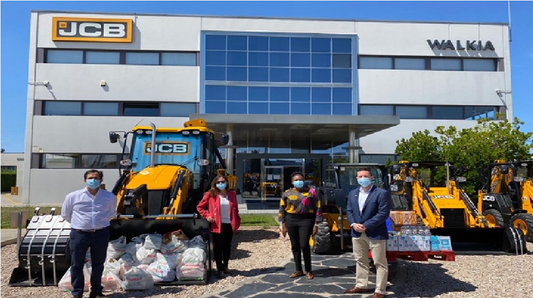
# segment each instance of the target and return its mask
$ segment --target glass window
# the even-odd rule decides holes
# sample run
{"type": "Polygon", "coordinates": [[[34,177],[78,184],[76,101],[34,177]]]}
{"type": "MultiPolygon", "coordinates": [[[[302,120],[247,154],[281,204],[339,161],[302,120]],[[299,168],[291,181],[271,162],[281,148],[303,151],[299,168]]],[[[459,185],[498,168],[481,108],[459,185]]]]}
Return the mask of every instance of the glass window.
{"type": "Polygon", "coordinates": [[[268,101],[269,96],[268,93],[268,87],[250,87],[248,88],[249,92],[249,101],[268,101]]]}
{"type": "Polygon", "coordinates": [[[463,59],[464,66],[464,70],[467,71],[496,71],[496,63],[494,59],[463,59]]]}
{"type": "Polygon", "coordinates": [[[107,115],[109,116],[118,115],[118,103],[95,102],[85,102],[83,105],[83,114],[86,115],[96,116],[107,115]]]}
{"type": "Polygon", "coordinates": [[[79,154],[44,154],[42,161],[42,165],[41,168],[55,169],[68,168],[78,168],[78,161],[80,157],[79,154]]]}
{"type": "Polygon", "coordinates": [[[291,102],[310,102],[310,88],[308,87],[292,87],[290,91],[291,91],[291,102]]]}
{"type": "Polygon", "coordinates": [[[289,54],[287,53],[271,53],[270,56],[270,66],[289,66],[289,54]]]}
{"type": "Polygon", "coordinates": [[[87,51],[86,54],[86,63],[89,64],[120,64],[120,53],[118,52],[114,52],[94,51],[87,51]]]}
{"type": "Polygon", "coordinates": [[[57,63],[78,64],[82,64],[83,62],[83,51],[79,50],[48,50],[47,53],[47,60],[46,58],[47,63],[57,63]]]}
{"type": "Polygon", "coordinates": [[[225,100],[226,98],[226,86],[212,85],[206,85],[205,89],[206,93],[206,97],[205,95],[206,100],[225,100]]]}
{"type": "Polygon", "coordinates": [[[44,115],[81,115],[81,109],[82,105],[81,102],[75,102],[53,101],[46,101],[45,104],[44,111],[44,115]]]}
{"type": "Polygon", "coordinates": [[[270,51],[289,51],[289,38],[287,37],[270,37],[270,51]]]}
{"type": "Polygon", "coordinates": [[[245,52],[228,51],[227,54],[227,65],[233,65],[246,66],[247,64],[247,53],[245,52]]]}
{"type": "Polygon", "coordinates": [[[422,70],[426,69],[425,63],[425,59],[423,58],[395,58],[395,69],[416,70],[422,70]]]}
{"type": "Polygon", "coordinates": [[[310,52],[310,38],[298,37],[292,37],[291,40],[291,52],[310,52]]]}
{"type": "Polygon", "coordinates": [[[312,90],[312,102],[318,102],[331,103],[331,89],[333,88],[321,87],[313,87],[312,90]]]}
{"type": "Polygon", "coordinates": [[[228,67],[227,70],[227,80],[230,81],[247,81],[247,68],[245,67],[228,67]]]}
{"type": "Polygon", "coordinates": [[[352,104],[336,103],[334,103],[333,106],[333,115],[352,115],[352,104]]]}
{"type": "Polygon", "coordinates": [[[274,101],[287,102],[289,101],[289,88],[287,87],[270,87],[270,101],[274,101]]]}
{"type": "Polygon", "coordinates": [[[126,116],[158,116],[160,115],[159,110],[159,105],[156,103],[124,103],[123,106],[123,115],[126,116]]]}
{"type": "Polygon", "coordinates": [[[460,71],[461,69],[461,59],[457,59],[453,58],[452,59],[448,58],[432,58],[431,61],[431,69],[434,70],[441,70],[460,71]]]}
{"type": "Polygon", "coordinates": [[[270,68],[270,82],[289,82],[289,69],[287,68],[270,68]]]}
{"type": "Polygon", "coordinates": [[[435,119],[464,119],[463,114],[463,108],[461,107],[444,106],[436,107],[438,106],[434,107],[431,107],[432,111],[432,118],[435,119]]]}
{"type": "Polygon", "coordinates": [[[310,105],[307,103],[296,103],[292,102],[290,106],[292,116],[293,115],[310,115],[310,105]]]}
{"type": "Polygon", "coordinates": [[[228,36],[228,50],[242,50],[246,51],[247,49],[247,36],[230,36],[232,35],[228,36]]]}
{"type": "Polygon", "coordinates": [[[350,69],[333,69],[333,82],[336,83],[351,83],[352,70],[350,69]]]}
{"type": "Polygon", "coordinates": [[[245,102],[236,102],[228,101],[227,104],[227,113],[230,114],[247,114],[247,103],[245,102]]]}
{"type": "Polygon", "coordinates": [[[382,105],[361,105],[359,106],[360,110],[360,114],[363,115],[394,115],[394,106],[382,105]]]}
{"type": "Polygon", "coordinates": [[[269,103],[270,113],[271,114],[277,114],[288,115],[289,113],[289,103],[271,103],[273,102],[269,103]]]}
{"type": "Polygon", "coordinates": [[[400,117],[402,119],[426,119],[428,118],[427,111],[427,107],[423,106],[397,106],[396,109],[396,115],[400,117]]]}
{"type": "Polygon", "coordinates": [[[495,107],[474,106],[476,107],[465,107],[465,119],[472,120],[483,118],[492,119],[494,120],[496,116],[497,110],[498,109],[495,107]]]}
{"type": "Polygon", "coordinates": [[[302,53],[291,53],[291,58],[290,65],[294,67],[309,67],[310,65],[310,54],[302,53]]]}
{"type": "Polygon", "coordinates": [[[166,117],[189,117],[191,113],[192,114],[196,113],[197,111],[197,104],[195,103],[188,103],[182,102],[180,103],[161,103],[161,116],[166,117]]]}
{"type": "Polygon", "coordinates": [[[333,101],[334,103],[345,102],[352,102],[352,89],[350,88],[333,88],[333,101]]]}
{"type": "Polygon", "coordinates": [[[315,115],[331,115],[331,104],[329,103],[313,103],[312,106],[312,114],[315,115]]]}
{"type": "Polygon", "coordinates": [[[206,49],[209,50],[225,50],[226,48],[226,35],[206,35],[206,49]]]}
{"type": "Polygon", "coordinates": [[[207,66],[205,72],[205,79],[208,80],[216,80],[225,81],[226,79],[226,69],[225,67],[211,66],[207,66]]]}
{"type": "Polygon", "coordinates": [[[81,156],[81,168],[93,169],[108,168],[118,168],[118,159],[117,155],[92,155],[84,154],[82,155],[81,156]]]}
{"type": "Polygon", "coordinates": [[[360,61],[359,68],[362,69],[392,69],[393,67],[393,62],[392,58],[388,57],[360,57],[360,61]]]}
{"type": "Polygon", "coordinates": [[[330,83],[331,81],[331,69],[319,69],[313,68],[312,71],[312,82],[321,82],[330,83]]]}
{"type": "Polygon", "coordinates": [[[315,67],[327,67],[327,68],[331,67],[331,62],[332,58],[331,54],[312,54],[312,66],[315,67]]]}
{"type": "Polygon", "coordinates": [[[264,103],[251,102],[250,104],[249,102],[249,109],[248,113],[251,114],[268,114],[268,103],[264,102],[264,103]]]}
{"type": "Polygon", "coordinates": [[[327,53],[331,52],[331,39],[329,38],[312,38],[311,42],[312,44],[312,52],[327,52],[327,53]]]}
{"type": "Polygon", "coordinates": [[[292,68],[291,71],[291,82],[310,82],[310,69],[304,69],[296,68],[292,68]]]}
{"type": "Polygon", "coordinates": [[[249,71],[249,76],[248,80],[252,82],[268,82],[268,68],[262,67],[251,67],[247,70],[249,71]]]}
{"type": "Polygon", "coordinates": [[[214,101],[206,100],[206,113],[217,113],[226,114],[226,102],[224,101],[214,101]]]}
{"type": "Polygon", "coordinates": [[[125,63],[127,64],[142,65],[159,65],[159,53],[154,53],[132,52],[127,52],[126,55],[126,59],[125,63]]]}
{"type": "Polygon", "coordinates": [[[351,54],[333,54],[333,67],[336,68],[350,68],[352,67],[351,58],[351,54]]]}
{"type": "Polygon", "coordinates": [[[206,65],[226,65],[226,52],[224,51],[206,51],[206,65]]]}
{"type": "Polygon", "coordinates": [[[352,52],[351,48],[351,44],[352,40],[350,39],[342,38],[344,39],[336,38],[334,39],[333,40],[333,52],[336,53],[350,53],[352,52]]]}
{"type": "Polygon", "coordinates": [[[162,53],[162,58],[161,64],[164,65],[185,66],[197,66],[197,54],[195,53],[162,53]]]}
{"type": "Polygon", "coordinates": [[[243,86],[228,86],[227,89],[227,100],[240,101],[246,101],[247,99],[247,87],[243,86]]]}
{"type": "Polygon", "coordinates": [[[248,52],[249,65],[252,66],[268,66],[268,53],[264,52],[250,52],[249,54],[248,52]]]}
{"type": "Polygon", "coordinates": [[[251,51],[268,51],[268,37],[258,36],[249,36],[248,39],[248,49],[251,51]]]}

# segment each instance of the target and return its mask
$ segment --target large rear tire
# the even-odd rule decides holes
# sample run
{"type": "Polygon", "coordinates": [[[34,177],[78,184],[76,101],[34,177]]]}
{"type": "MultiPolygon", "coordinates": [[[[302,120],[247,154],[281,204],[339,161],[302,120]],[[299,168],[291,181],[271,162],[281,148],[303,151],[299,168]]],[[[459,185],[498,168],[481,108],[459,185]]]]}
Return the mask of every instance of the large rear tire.
{"type": "Polygon", "coordinates": [[[331,240],[331,235],[328,223],[324,221],[318,224],[318,231],[317,233],[314,237],[314,245],[312,248],[313,253],[318,254],[323,254],[330,253],[332,249],[331,240]]]}
{"type": "Polygon", "coordinates": [[[499,227],[505,227],[505,225],[503,217],[500,211],[499,211],[495,209],[491,209],[484,211],[483,214],[489,223],[491,223],[499,227]]]}
{"type": "Polygon", "coordinates": [[[511,219],[511,226],[521,230],[525,236],[527,241],[529,242],[533,242],[533,215],[526,213],[519,213],[514,215],[511,219]]]}

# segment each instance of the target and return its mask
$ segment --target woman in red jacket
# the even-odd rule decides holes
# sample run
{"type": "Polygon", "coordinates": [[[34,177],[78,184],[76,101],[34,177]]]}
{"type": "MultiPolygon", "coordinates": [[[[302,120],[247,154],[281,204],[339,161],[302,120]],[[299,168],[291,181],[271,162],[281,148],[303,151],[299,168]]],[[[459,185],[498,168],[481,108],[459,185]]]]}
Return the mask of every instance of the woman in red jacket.
{"type": "Polygon", "coordinates": [[[211,223],[210,230],[213,236],[214,254],[219,278],[224,278],[226,274],[231,274],[228,265],[231,253],[231,243],[233,234],[240,226],[241,219],[239,213],[236,193],[231,190],[227,190],[228,182],[226,176],[216,176],[211,185],[211,189],[205,193],[197,208],[198,212],[211,223]]]}

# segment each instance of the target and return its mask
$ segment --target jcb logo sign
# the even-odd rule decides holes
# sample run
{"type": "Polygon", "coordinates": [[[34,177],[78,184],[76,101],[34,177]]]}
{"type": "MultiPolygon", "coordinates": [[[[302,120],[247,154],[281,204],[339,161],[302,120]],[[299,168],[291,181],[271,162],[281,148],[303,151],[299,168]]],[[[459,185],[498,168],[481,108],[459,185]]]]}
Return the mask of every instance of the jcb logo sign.
{"type": "Polygon", "coordinates": [[[99,42],[132,42],[132,35],[133,21],[130,19],[104,19],[96,18],[92,19],[88,18],[75,18],[53,17],[52,40],[55,41],[76,41],[99,42]]]}
{"type": "MultiPolygon", "coordinates": [[[[156,143],[155,148],[155,153],[158,154],[179,155],[182,154],[187,154],[188,152],[188,143],[156,143]]],[[[151,143],[147,143],[145,144],[144,153],[147,154],[151,154],[152,150],[152,148],[151,143]]]]}

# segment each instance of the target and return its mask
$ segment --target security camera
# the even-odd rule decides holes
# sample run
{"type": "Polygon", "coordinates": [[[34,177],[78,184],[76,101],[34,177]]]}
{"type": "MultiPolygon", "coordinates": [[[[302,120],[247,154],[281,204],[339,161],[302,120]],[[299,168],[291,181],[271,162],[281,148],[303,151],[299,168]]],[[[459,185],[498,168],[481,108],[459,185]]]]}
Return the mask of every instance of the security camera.
{"type": "Polygon", "coordinates": [[[501,95],[502,91],[500,89],[496,89],[495,92],[497,95],[501,95]]]}
{"type": "Polygon", "coordinates": [[[46,87],[49,87],[50,86],[50,82],[48,81],[43,81],[43,85],[46,87]]]}

